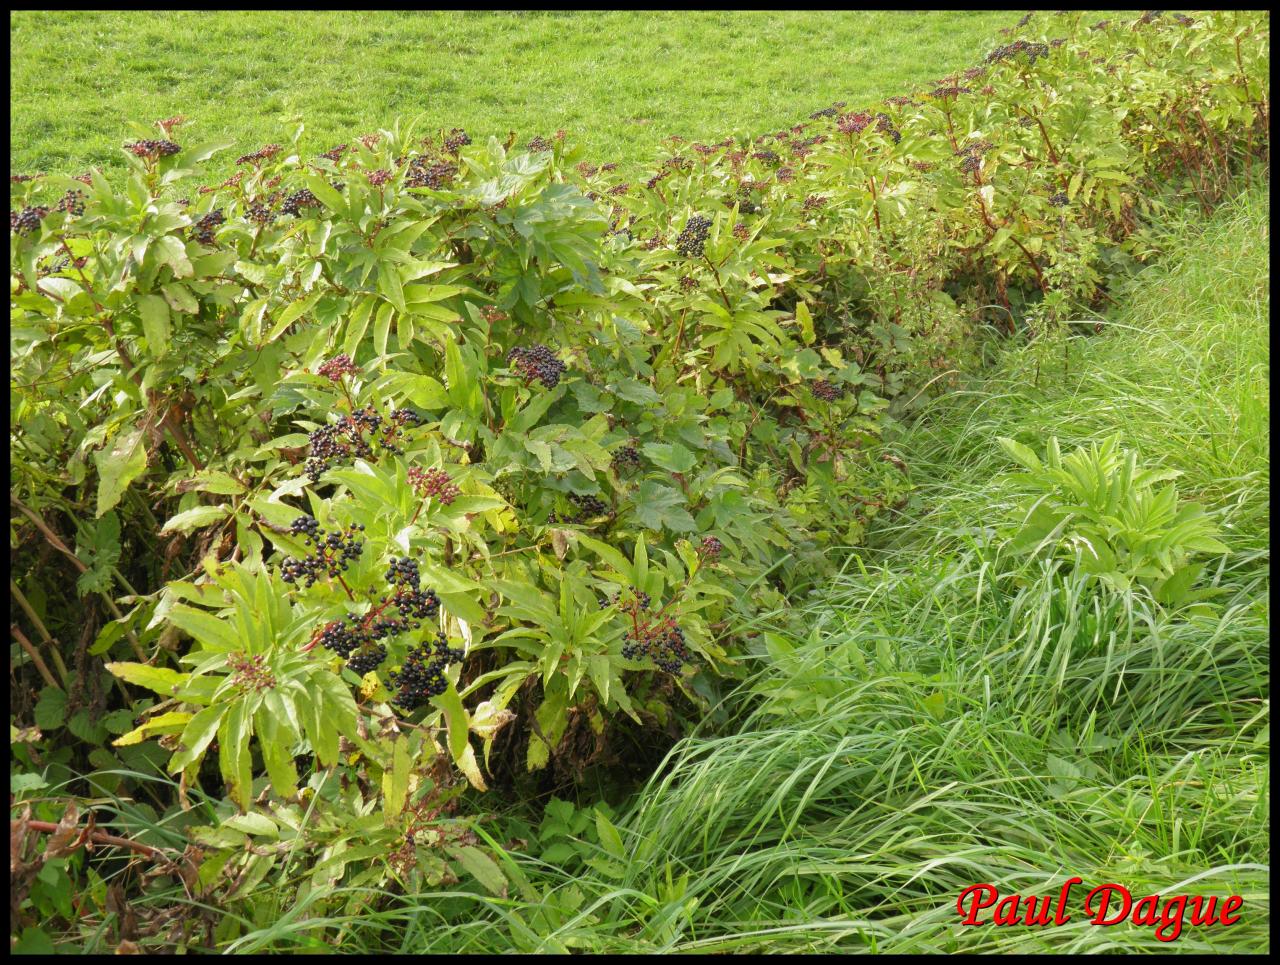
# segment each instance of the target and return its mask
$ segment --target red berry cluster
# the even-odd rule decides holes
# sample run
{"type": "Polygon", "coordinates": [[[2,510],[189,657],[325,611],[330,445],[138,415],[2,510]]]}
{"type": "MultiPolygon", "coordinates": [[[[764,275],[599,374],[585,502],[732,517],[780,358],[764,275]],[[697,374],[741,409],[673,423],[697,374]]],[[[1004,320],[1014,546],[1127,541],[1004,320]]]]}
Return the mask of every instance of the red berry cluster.
{"type": "Polygon", "coordinates": [[[837,126],[839,131],[845,134],[858,134],[872,123],[872,115],[868,112],[849,112],[840,115],[837,120],[837,126]]]}
{"type": "Polygon", "coordinates": [[[83,214],[85,209],[85,193],[78,190],[70,190],[60,198],[56,205],[57,210],[65,212],[73,216],[77,217],[83,214]]]}
{"type": "Polygon", "coordinates": [[[416,467],[411,467],[407,474],[408,483],[421,498],[434,498],[443,505],[449,505],[460,493],[460,489],[452,480],[448,473],[440,469],[432,469],[424,471],[416,467]]]}
{"type": "Polygon", "coordinates": [[[333,382],[337,382],[347,375],[359,373],[360,369],[353,362],[350,356],[344,353],[322,363],[317,369],[317,374],[333,382]]]}
{"type": "Polygon", "coordinates": [[[257,654],[250,658],[243,651],[227,655],[227,665],[234,671],[233,684],[242,691],[260,691],[274,688],[276,684],[275,676],[265,665],[264,655],[257,654]]]}
{"type": "Polygon", "coordinates": [[[718,538],[712,535],[707,535],[703,537],[698,550],[699,554],[706,559],[714,559],[718,557],[723,550],[723,544],[718,538]]]}

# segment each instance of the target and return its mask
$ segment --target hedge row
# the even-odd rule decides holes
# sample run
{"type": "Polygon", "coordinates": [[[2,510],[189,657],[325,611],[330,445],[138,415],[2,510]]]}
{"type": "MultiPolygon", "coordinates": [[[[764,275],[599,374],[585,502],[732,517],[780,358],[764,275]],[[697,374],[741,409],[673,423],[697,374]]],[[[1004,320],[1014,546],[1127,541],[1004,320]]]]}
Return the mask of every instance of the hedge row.
{"type": "MultiPolygon", "coordinates": [[[[1108,282],[1150,254],[1145,225],[1176,190],[1213,205],[1238,175],[1264,176],[1268,153],[1269,17],[1253,12],[1082,23],[1080,15],[1036,15],[970,70],[864,111],[833,103],[788,130],[707,145],[672,139],[652,172],[581,161],[564,133],[476,143],[461,129],[424,137],[400,125],[306,157],[293,141],[241,155],[235,177],[202,184],[199,164],[225,145],[187,146],[175,117],[126,146],[129,177],[11,176],[11,546],[23,608],[61,640],[79,637],[71,707],[108,701],[94,658],[106,658],[142,724],[118,741],[119,760],[134,767],[156,748],[189,784],[211,760],[242,811],[269,799],[272,827],[290,827],[313,794],[319,817],[305,831],[317,849],[383,848],[449,812],[451,761],[480,789],[495,772],[494,746],[531,768],[586,765],[601,753],[616,714],[648,727],[709,703],[758,645],[734,630],[822,579],[833,546],[858,543],[869,519],[909,498],[908,468],[881,442],[887,425],[961,366],[982,328],[1045,338],[1104,298],[1108,282]]],[[[219,861],[254,862],[240,824],[205,834],[219,861]]],[[[416,856],[429,879],[449,873],[439,851],[416,856]]]]}

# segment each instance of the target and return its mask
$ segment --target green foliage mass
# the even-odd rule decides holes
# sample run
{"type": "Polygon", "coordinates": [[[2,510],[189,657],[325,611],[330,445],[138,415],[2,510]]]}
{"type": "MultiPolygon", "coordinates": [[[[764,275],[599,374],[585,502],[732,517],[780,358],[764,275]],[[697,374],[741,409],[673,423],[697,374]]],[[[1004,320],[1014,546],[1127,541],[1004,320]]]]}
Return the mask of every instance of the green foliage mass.
{"type": "Polygon", "coordinates": [[[310,886],[447,883],[466,873],[497,894],[521,885],[518,868],[494,863],[479,825],[458,814],[464,791],[552,767],[580,770],[627,727],[650,731],[707,714],[760,648],[741,629],[829,578],[835,548],[859,543],[871,518],[908,500],[911,486],[884,433],[971,356],[982,324],[1042,340],[1155,249],[1146,224],[1162,210],[1161,193],[1183,185],[1207,208],[1267,151],[1267,18],[1233,13],[1084,25],[1077,16],[1041,19],[1033,33],[929,91],[857,112],[835,104],[802,124],[758,138],[670,145],[643,186],[584,161],[565,138],[478,140],[455,128],[422,137],[407,123],[314,158],[275,144],[242,155],[233,178],[202,184],[201,165],[226,145],[182,145],[175,118],[129,145],[125,178],[43,176],[11,184],[12,544],[19,580],[46,614],[96,594],[114,615],[89,645],[123,687],[153,691],[161,702],[130,704],[142,720],[116,744],[147,748],[187,788],[229,787],[234,808],[192,834],[209,852],[192,880],[204,888],[226,876],[243,895],[269,872],[285,834],[317,854],[310,886]],[[413,654],[441,634],[439,658],[420,692],[405,690],[413,654]],[[407,559],[439,608],[407,605],[395,565],[407,559]],[[49,544],[78,559],[76,592],[50,577],[49,544]],[[379,664],[342,662],[339,636],[379,664]],[[50,518],[76,527],[76,553],[48,525],[50,518]]]}

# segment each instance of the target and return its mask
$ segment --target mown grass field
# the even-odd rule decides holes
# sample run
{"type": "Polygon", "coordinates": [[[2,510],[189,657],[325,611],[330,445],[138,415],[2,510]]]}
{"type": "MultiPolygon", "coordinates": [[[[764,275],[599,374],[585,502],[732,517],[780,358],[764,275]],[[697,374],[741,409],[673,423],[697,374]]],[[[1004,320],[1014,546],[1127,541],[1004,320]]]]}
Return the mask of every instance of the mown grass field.
{"type": "Polygon", "coordinates": [[[1003,11],[977,13],[645,11],[591,13],[359,12],[131,12],[11,13],[11,170],[76,173],[91,165],[117,167],[126,124],[183,114],[194,122],[184,132],[189,140],[230,139],[247,149],[269,141],[284,141],[305,118],[305,145],[318,153],[363,132],[421,113],[425,129],[460,126],[479,136],[503,136],[512,128],[525,139],[567,128],[595,161],[646,161],[667,134],[707,139],[789,125],[838,98],[855,105],[888,96],[976,62],[1018,17],[1003,11]]]}

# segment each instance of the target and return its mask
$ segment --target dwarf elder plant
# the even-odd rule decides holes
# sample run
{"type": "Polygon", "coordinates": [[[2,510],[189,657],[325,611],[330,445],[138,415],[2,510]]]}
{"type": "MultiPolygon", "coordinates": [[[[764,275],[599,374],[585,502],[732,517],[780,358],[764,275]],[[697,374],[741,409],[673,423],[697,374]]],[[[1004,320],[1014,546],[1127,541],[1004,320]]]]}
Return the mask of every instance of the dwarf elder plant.
{"type": "MultiPolygon", "coordinates": [[[[1079,13],[1048,17],[935,87],[858,110],[837,103],[784,130],[708,144],[669,139],[654,167],[640,172],[582,159],[562,131],[521,142],[395,125],[316,154],[295,137],[239,155],[236,175],[208,184],[200,164],[223,146],[186,143],[182,118],[168,118],[126,145],[128,177],[11,176],[12,544],[20,584],[41,589],[30,610],[111,611],[84,650],[126,685],[138,727],[115,742],[122,749],[156,740],[181,783],[229,788],[232,816],[204,830],[200,880],[211,888],[229,868],[244,892],[293,846],[310,846],[316,887],[418,874],[438,883],[465,871],[498,893],[505,885],[459,802],[503,773],[582,768],[602,757],[618,727],[657,729],[704,712],[761,646],[734,630],[824,578],[831,548],[858,543],[871,519],[909,499],[908,467],[883,443],[886,430],[929,391],[943,390],[984,327],[1047,340],[1153,250],[1143,224],[1178,190],[1210,205],[1267,163],[1269,20],[1258,13],[1211,13],[1086,24],[1079,13]],[[71,555],[81,579],[72,593],[54,570],[71,555]]],[[[1169,497],[1129,481],[1132,513],[1103,568],[1168,596],[1188,581],[1184,550],[1206,550],[1206,532],[1183,539],[1190,517],[1165,517],[1169,497]]]]}

